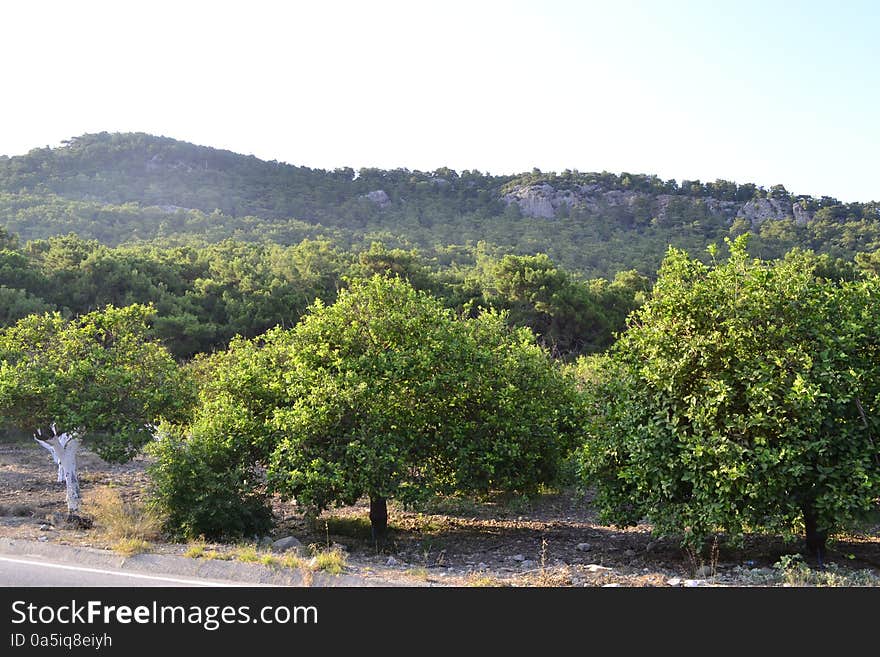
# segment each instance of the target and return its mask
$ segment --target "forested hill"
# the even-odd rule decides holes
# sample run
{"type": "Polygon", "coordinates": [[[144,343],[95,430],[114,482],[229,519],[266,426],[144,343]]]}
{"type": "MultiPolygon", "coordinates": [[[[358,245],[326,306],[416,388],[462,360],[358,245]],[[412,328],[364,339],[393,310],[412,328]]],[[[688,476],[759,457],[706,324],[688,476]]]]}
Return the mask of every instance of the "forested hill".
{"type": "Polygon", "coordinates": [[[329,171],[300,167],[140,133],[118,134],[101,133],[73,138],[59,148],[38,148],[22,156],[0,158],[0,225],[26,240],[73,232],[111,245],[138,240],[188,241],[194,238],[217,242],[225,238],[295,244],[305,238],[328,237],[346,248],[361,248],[378,238],[390,246],[418,247],[424,254],[448,261],[483,240],[503,251],[524,254],[547,253],[559,264],[587,276],[607,276],[633,268],[652,277],[669,244],[703,254],[706,244],[747,231],[753,232],[752,249],[760,257],[778,257],[795,245],[845,259],[880,248],[880,203],[843,203],[828,197],[794,196],[779,184],[769,189],[734,182],[664,181],[651,175],[539,171],[505,176],[441,169],[432,172],[342,168],[329,171]]]}

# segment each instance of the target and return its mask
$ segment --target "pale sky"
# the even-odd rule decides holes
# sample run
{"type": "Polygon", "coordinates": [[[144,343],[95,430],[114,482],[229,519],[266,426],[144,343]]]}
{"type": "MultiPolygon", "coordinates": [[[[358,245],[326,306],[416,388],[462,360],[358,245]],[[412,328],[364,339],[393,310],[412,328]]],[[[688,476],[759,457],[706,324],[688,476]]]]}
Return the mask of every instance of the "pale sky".
{"type": "Polygon", "coordinates": [[[880,3],[869,1],[804,2],[762,1],[517,1],[369,2],[167,1],[14,0],[0,4],[0,56],[3,90],[0,106],[0,154],[14,155],[88,132],[146,132],[293,164],[326,169],[369,166],[429,171],[442,166],[501,174],[539,169],[652,173],[666,179],[726,179],[769,186],[782,182],[791,193],[834,196],[845,201],[880,200],[880,3]]]}

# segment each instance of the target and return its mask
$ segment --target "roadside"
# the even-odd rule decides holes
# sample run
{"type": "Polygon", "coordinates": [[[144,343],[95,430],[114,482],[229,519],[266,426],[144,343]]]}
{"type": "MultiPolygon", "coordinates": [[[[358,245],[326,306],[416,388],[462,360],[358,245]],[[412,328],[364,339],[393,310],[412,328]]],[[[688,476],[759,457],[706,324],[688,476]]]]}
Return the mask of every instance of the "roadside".
{"type": "MultiPolygon", "coordinates": [[[[799,547],[772,536],[751,536],[739,550],[722,547],[703,555],[689,554],[671,540],[655,539],[646,525],[622,529],[601,524],[592,506],[590,495],[573,491],[549,491],[535,498],[443,499],[417,511],[391,504],[389,541],[381,551],[371,542],[366,504],[329,510],[308,524],[295,504],[275,502],[276,528],[271,534],[238,544],[148,542],[140,553],[125,556],[110,549],[114,543],[97,529],[68,528],[63,521],[64,486],[54,482],[54,470],[48,455],[35,445],[22,441],[0,443],[0,555],[30,555],[60,562],[127,571],[286,586],[771,586],[816,583],[858,585],[880,583],[880,532],[876,526],[833,543],[831,575],[817,580],[795,554],[799,547]],[[333,553],[338,574],[316,562],[315,554],[333,553]]],[[[148,481],[142,456],[124,465],[110,465],[85,450],[80,460],[80,480],[85,498],[109,487],[125,501],[143,499],[148,481]]]]}

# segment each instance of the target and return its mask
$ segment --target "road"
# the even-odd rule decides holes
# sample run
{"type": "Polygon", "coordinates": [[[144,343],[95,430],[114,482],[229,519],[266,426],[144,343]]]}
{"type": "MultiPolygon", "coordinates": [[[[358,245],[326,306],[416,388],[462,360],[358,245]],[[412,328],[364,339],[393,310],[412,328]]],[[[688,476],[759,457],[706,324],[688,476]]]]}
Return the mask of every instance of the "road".
{"type": "Polygon", "coordinates": [[[109,568],[98,568],[17,557],[0,556],[0,586],[9,587],[181,587],[242,586],[241,582],[233,582],[193,578],[176,577],[171,575],[137,573],[109,568]]]}

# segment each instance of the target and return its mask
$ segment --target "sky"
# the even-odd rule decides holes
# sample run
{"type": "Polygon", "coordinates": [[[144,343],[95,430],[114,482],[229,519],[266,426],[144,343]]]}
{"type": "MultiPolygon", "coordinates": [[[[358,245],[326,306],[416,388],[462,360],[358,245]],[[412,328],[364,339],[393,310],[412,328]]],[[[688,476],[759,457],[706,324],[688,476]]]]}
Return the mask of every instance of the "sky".
{"type": "Polygon", "coordinates": [[[90,132],[145,132],[302,166],[324,169],[374,167],[430,171],[440,167],[503,174],[539,169],[647,173],[666,179],[731,180],[769,186],[782,183],[792,193],[859,201],[880,200],[880,4],[873,1],[578,1],[307,1],[63,1],[31,0],[0,4],[0,154],[14,155],[90,132]]]}

